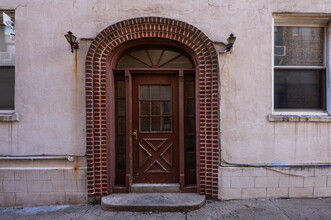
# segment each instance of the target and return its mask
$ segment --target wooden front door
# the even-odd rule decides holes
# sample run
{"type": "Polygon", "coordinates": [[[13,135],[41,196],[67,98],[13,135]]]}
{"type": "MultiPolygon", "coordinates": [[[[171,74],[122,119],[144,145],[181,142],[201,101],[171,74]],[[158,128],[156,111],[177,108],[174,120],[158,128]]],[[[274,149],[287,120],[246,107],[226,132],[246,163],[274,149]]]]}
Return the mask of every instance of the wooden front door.
{"type": "Polygon", "coordinates": [[[178,137],[179,133],[178,128],[178,75],[167,75],[155,74],[151,75],[143,74],[139,74],[132,77],[132,108],[133,148],[133,183],[179,183],[179,144],[178,137]]]}

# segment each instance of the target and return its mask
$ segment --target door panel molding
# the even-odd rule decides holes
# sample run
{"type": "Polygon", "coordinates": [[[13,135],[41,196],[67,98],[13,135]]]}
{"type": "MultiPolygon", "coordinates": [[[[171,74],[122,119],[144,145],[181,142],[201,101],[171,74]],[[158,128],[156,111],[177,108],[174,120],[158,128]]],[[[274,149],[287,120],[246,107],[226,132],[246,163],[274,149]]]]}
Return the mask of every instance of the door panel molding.
{"type": "MultiPolygon", "coordinates": [[[[156,74],[152,76],[138,75],[132,76],[133,107],[132,114],[132,128],[138,132],[137,140],[133,139],[133,169],[133,183],[178,183],[179,179],[179,156],[178,129],[178,84],[177,77],[173,75],[165,75],[159,76],[156,74]],[[140,126],[141,114],[152,119],[154,117],[152,109],[153,105],[151,104],[156,101],[162,103],[162,100],[170,101],[172,103],[170,112],[165,117],[171,116],[171,132],[163,132],[160,125],[158,124],[160,131],[152,131],[152,126],[148,130],[150,131],[140,131],[140,126]],[[170,99],[162,94],[165,85],[170,87],[170,99]],[[140,105],[142,99],[144,103],[149,103],[149,107],[142,112],[140,112],[140,105]],[[143,157],[142,151],[146,152],[145,156],[150,154],[149,158],[143,157]],[[144,94],[139,92],[140,88],[144,88],[144,94]],[[152,93],[152,88],[154,88],[157,93],[152,93]]],[[[164,117],[160,108],[156,117],[164,117]]]]}
{"type": "Polygon", "coordinates": [[[143,139],[150,147],[154,149],[154,151],[156,151],[169,139],[167,138],[143,138],[143,139]],[[152,144],[152,141],[157,141],[161,142],[157,144],[158,145],[152,144]]]}

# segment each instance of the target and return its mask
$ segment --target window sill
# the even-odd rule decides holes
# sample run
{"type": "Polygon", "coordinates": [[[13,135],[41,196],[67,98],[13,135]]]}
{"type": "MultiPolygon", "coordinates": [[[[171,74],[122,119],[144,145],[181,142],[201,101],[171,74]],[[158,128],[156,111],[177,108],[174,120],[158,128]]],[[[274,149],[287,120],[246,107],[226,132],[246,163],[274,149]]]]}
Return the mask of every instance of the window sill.
{"type": "Polygon", "coordinates": [[[268,121],[271,122],[331,122],[331,116],[327,115],[291,115],[275,114],[271,114],[269,115],[268,116],[268,121]]]}
{"type": "Polygon", "coordinates": [[[18,113],[12,110],[0,110],[0,122],[14,122],[19,120],[19,116],[18,113]]]}
{"type": "Polygon", "coordinates": [[[312,109],[307,109],[303,110],[297,109],[275,109],[272,115],[277,115],[294,116],[328,116],[328,112],[324,110],[312,109]]]}

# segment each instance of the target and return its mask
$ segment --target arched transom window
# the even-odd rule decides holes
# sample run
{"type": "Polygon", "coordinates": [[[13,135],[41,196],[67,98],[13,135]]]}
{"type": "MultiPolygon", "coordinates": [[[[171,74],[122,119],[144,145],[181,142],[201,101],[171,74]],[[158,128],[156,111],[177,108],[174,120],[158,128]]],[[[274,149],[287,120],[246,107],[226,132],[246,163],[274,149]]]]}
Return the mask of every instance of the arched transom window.
{"type": "Polygon", "coordinates": [[[122,56],[117,65],[117,68],[193,68],[193,64],[186,54],[180,51],[175,50],[171,48],[158,48],[152,47],[148,48],[144,47],[145,48],[135,48],[127,52],[122,56]]]}

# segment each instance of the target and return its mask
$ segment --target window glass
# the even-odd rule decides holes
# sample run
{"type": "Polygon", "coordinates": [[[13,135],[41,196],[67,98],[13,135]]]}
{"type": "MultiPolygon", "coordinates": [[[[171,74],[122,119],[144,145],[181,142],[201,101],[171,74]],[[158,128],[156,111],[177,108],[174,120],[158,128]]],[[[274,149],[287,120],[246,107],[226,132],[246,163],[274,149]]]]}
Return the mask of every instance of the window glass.
{"type": "Polygon", "coordinates": [[[146,65],[143,61],[142,63],[141,60],[138,60],[133,57],[128,55],[128,56],[123,57],[118,65],[119,68],[125,68],[129,67],[134,68],[147,68],[150,66],[146,65]]]}
{"type": "MultiPolygon", "coordinates": [[[[149,54],[147,54],[147,50],[145,49],[137,49],[139,50],[134,50],[128,53],[131,57],[131,58],[139,60],[139,61],[148,67],[150,67],[154,64],[151,63],[151,60],[149,54]]],[[[125,65],[124,62],[123,63],[122,61],[123,65],[125,65]]]]}
{"type": "Polygon", "coordinates": [[[280,70],[275,70],[275,77],[274,82],[275,88],[274,101],[275,108],[308,109],[324,109],[324,111],[326,107],[325,103],[326,101],[325,92],[325,70],[282,70],[278,69],[280,70]]]}
{"type": "Polygon", "coordinates": [[[148,47],[143,49],[139,48],[136,48],[125,53],[123,57],[119,61],[117,65],[118,68],[193,68],[193,65],[191,61],[184,53],[180,53],[176,51],[170,49],[164,49],[152,48],[148,47]]]}
{"type": "Polygon", "coordinates": [[[167,62],[166,63],[161,65],[160,67],[167,68],[193,68],[193,66],[191,62],[189,61],[188,57],[187,57],[183,55],[182,55],[178,57],[177,58],[167,62]]]}
{"type": "Polygon", "coordinates": [[[178,58],[181,54],[175,51],[165,50],[162,57],[161,56],[160,65],[162,65],[168,62],[168,61],[176,59],[177,56],[178,58]]]}
{"type": "Polygon", "coordinates": [[[324,34],[325,32],[324,27],[310,27],[288,26],[278,26],[274,28],[274,63],[275,67],[274,74],[274,107],[277,109],[313,109],[326,110],[326,70],[324,62],[324,47],[325,43],[324,34]]]}
{"type": "Polygon", "coordinates": [[[150,49],[148,50],[147,51],[149,56],[154,66],[156,66],[157,65],[159,61],[161,56],[162,56],[163,50],[157,49],[150,49]]]}
{"type": "Polygon", "coordinates": [[[324,27],[275,27],[275,34],[274,41],[275,48],[274,53],[275,57],[274,61],[276,66],[323,66],[324,37],[324,27]]]}
{"type": "Polygon", "coordinates": [[[15,74],[15,70],[14,66],[0,66],[0,110],[10,110],[14,109],[14,94],[15,74]]]}
{"type": "MultiPolygon", "coordinates": [[[[15,87],[14,89],[15,81],[15,42],[11,35],[13,32],[11,29],[4,25],[0,25],[0,110],[14,110],[14,95],[15,87]]],[[[2,21],[2,16],[1,19],[2,21]]]]}

